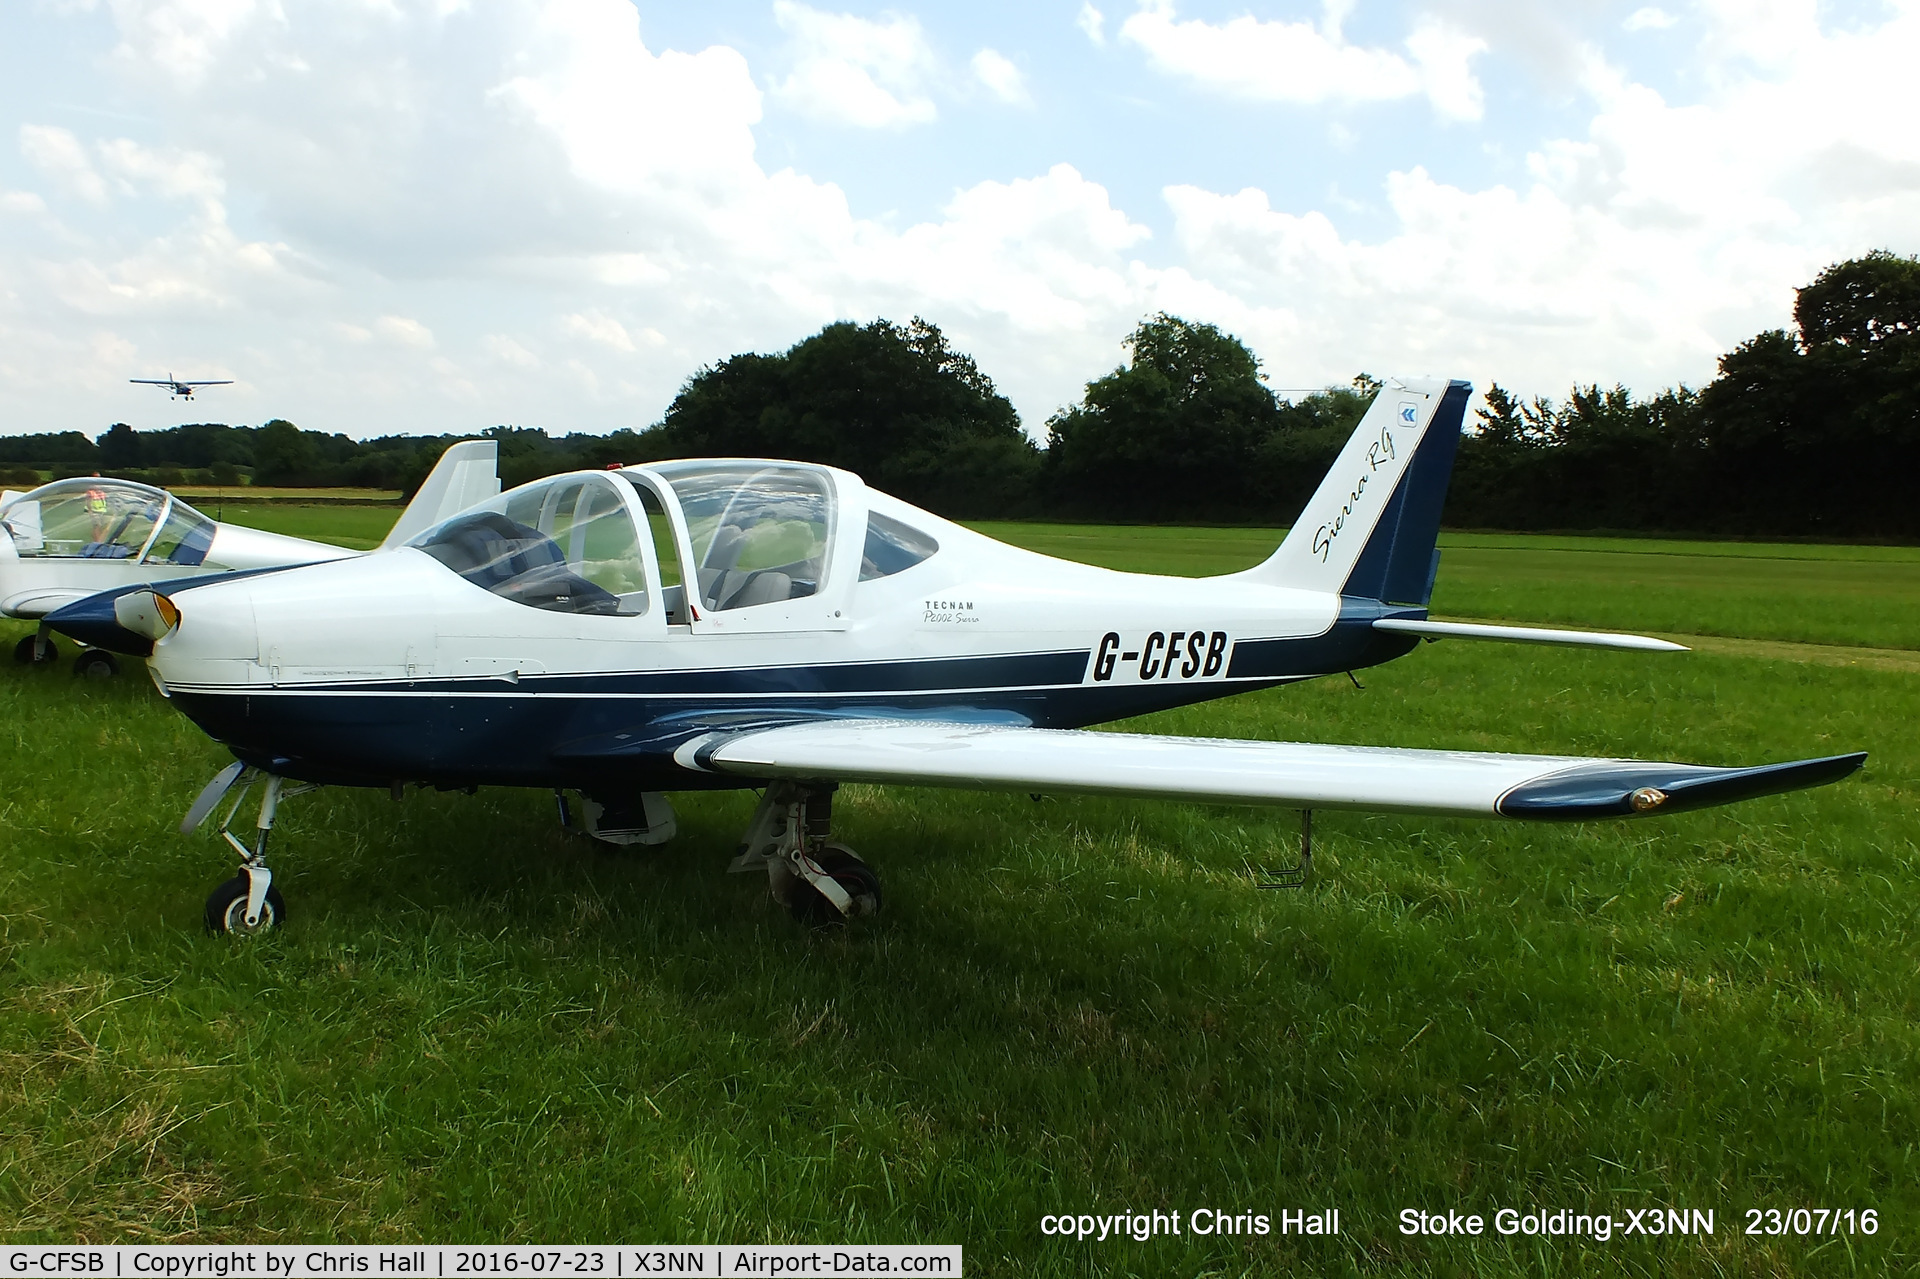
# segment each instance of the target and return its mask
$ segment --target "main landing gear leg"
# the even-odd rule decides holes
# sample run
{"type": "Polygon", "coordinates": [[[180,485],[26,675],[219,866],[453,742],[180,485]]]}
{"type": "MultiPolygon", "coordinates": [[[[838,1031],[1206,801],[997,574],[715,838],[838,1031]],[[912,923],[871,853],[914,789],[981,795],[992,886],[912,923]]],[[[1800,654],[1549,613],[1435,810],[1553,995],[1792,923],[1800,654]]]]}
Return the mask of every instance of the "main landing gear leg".
{"type": "Polygon", "coordinates": [[[844,845],[829,840],[833,783],[810,784],[781,781],[769,785],[729,870],[736,873],[765,868],[773,895],[801,922],[818,928],[840,924],[853,917],[878,914],[882,900],[880,884],[873,870],[844,845]]]}
{"type": "Polygon", "coordinates": [[[182,825],[183,833],[196,829],[236,785],[238,792],[220,824],[219,834],[242,857],[240,873],[214,890],[205,906],[205,924],[210,932],[243,935],[262,933],[286,922],[286,906],[264,857],[280,801],[318,789],[312,783],[287,786],[285,778],[235,763],[214,779],[197,799],[182,825]],[[255,782],[265,777],[265,784],[255,825],[255,840],[251,848],[230,829],[255,782]]]}

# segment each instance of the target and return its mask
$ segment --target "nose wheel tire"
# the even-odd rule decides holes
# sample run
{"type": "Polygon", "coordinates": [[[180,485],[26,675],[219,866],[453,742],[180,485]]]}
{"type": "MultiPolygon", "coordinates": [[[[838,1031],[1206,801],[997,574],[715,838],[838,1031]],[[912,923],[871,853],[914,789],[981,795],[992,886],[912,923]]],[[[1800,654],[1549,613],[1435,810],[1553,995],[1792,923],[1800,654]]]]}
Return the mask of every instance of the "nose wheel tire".
{"type": "Polygon", "coordinates": [[[221,885],[207,899],[204,921],[209,933],[246,936],[263,933],[283,924],[286,918],[285,903],[277,887],[268,886],[258,923],[250,928],[246,921],[250,881],[244,872],[221,885]]]}
{"type": "Polygon", "coordinates": [[[35,636],[30,635],[21,639],[14,648],[14,660],[19,664],[49,664],[59,659],[57,647],[51,639],[40,640],[35,636]]]}
{"type": "Polygon", "coordinates": [[[851,917],[877,916],[882,904],[882,892],[876,872],[845,845],[826,844],[814,857],[815,863],[837,883],[852,900],[845,915],[817,889],[805,880],[795,875],[787,875],[783,899],[789,911],[798,922],[813,928],[832,928],[843,924],[851,917]]]}
{"type": "Polygon", "coordinates": [[[104,679],[113,677],[118,671],[118,662],[110,652],[100,649],[92,649],[83,652],[76,658],[73,669],[74,676],[90,679],[104,679]]]}

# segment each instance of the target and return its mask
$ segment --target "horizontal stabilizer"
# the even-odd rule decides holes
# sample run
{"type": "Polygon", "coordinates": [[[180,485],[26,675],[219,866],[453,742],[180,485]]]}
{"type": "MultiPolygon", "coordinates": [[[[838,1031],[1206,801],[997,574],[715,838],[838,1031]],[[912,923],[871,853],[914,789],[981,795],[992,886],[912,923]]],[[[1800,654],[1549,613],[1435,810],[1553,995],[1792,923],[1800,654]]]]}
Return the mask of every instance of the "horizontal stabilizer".
{"type": "Polygon", "coordinates": [[[1626,634],[1392,618],[1382,618],[1371,622],[1374,629],[1432,639],[1456,638],[1643,651],[1689,651],[1686,646],[1656,638],[1626,634]]]}
{"type": "Polygon", "coordinates": [[[1750,768],[1716,768],[1677,763],[1195,738],[887,720],[835,719],[741,732],[713,732],[686,741],[674,753],[682,767],[746,777],[932,785],[968,788],[1099,793],[1216,803],[1574,820],[1678,811],[1830,782],[1859,768],[1865,754],[1750,768]]]}

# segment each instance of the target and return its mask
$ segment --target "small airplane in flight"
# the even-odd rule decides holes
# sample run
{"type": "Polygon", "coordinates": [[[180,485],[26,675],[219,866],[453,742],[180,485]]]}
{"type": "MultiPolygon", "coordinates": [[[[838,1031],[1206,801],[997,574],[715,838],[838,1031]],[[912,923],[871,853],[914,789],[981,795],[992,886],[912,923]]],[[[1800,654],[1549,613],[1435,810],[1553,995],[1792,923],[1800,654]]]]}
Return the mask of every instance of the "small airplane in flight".
{"type": "MultiPolygon", "coordinates": [[[[364,552],[213,520],[166,490],[128,480],[96,476],[58,480],[26,492],[0,492],[0,616],[42,620],[39,631],[16,644],[14,659],[22,664],[58,661],[57,647],[49,632],[62,629],[49,617],[64,606],[102,591],[187,578],[210,581],[209,576],[358,557],[364,552]]],[[[454,513],[499,492],[496,442],[484,439],[451,445],[388,536],[394,546],[454,513]]],[[[118,669],[112,651],[91,646],[80,653],[73,669],[79,675],[110,676],[118,669]]]]}
{"type": "Polygon", "coordinates": [[[195,389],[200,387],[233,384],[233,380],[206,380],[188,381],[176,379],[170,374],[166,379],[129,379],[130,383],[169,387],[173,398],[190,400],[194,399],[195,389]]]}
{"type": "Polygon", "coordinates": [[[1302,809],[1304,869],[1311,809],[1327,807],[1567,821],[1673,813],[1834,781],[1860,767],[1864,753],[1747,767],[1087,732],[1088,725],[1383,663],[1434,639],[1488,639],[1664,651],[1680,647],[1654,638],[1429,621],[1440,513],[1470,388],[1460,381],[1387,382],[1286,538],[1264,564],[1219,578],[1193,579],[1115,572],[1016,549],[892,498],[834,467],[755,459],[680,460],[550,477],[516,488],[422,532],[393,553],[241,577],[100,595],[54,614],[54,622],[149,656],[153,677],[175,706],[236,756],[189,808],[183,831],[224,807],[220,830],[243,864],[206,902],[208,928],[245,934],[284,923],[287,909],[266,862],[267,839],[281,801],[316,785],[554,788],[565,824],[577,791],[585,832],[612,843],[660,843],[675,832],[669,790],[766,788],[731,869],[766,872],[773,892],[800,919],[827,924],[878,910],[881,884],[868,865],[830,835],[833,792],[843,782],[1100,793],[1302,809]],[[262,793],[251,844],[229,829],[256,782],[262,793]]]}

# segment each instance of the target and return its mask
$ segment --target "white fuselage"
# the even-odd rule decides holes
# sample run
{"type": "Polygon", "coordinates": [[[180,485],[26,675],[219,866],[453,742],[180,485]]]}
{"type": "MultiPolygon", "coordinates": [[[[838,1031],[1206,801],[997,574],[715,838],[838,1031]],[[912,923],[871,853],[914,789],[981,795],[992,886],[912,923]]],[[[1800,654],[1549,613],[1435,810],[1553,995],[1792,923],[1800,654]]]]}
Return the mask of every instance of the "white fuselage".
{"type": "MultiPolygon", "coordinates": [[[[1356,625],[1338,637],[1339,596],[1235,579],[1190,579],[1114,572],[1016,549],[871,490],[847,472],[810,468],[832,478],[836,527],[808,595],[727,610],[687,608],[679,587],[662,587],[661,560],[693,564],[696,542],[668,484],[645,468],[629,468],[627,495],[644,486],[663,496],[673,540],[667,551],[645,546],[645,610],[632,615],[594,615],[532,607],[478,586],[421,549],[407,547],[376,556],[197,586],[175,598],[182,620],[149,659],[158,682],[218,739],[297,774],[304,758],[328,776],[367,766],[374,775],[538,779],[545,760],[567,742],[599,737],[640,741],[725,714],[970,712],[1016,722],[1073,727],[1383,660],[1411,646],[1356,625]],[[937,552],[903,570],[862,581],[862,534],[872,516],[901,520],[939,544],[937,552]]],[[[647,516],[635,497],[632,514],[644,529],[647,516]]]]}

